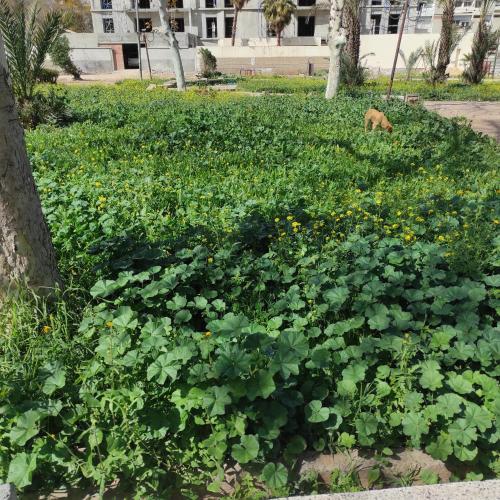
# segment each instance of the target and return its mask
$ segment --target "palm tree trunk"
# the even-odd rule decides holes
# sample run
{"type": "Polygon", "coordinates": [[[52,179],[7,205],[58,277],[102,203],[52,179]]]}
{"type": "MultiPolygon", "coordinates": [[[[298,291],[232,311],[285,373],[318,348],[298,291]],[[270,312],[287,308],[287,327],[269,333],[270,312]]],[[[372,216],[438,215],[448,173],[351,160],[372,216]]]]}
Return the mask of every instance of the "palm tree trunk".
{"type": "Polygon", "coordinates": [[[353,66],[357,67],[359,63],[360,45],[360,28],[359,9],[352,7],[344,10],[344,17],[346,24],[346,45],[345,49],[349,57],[352,62],[353,66]]]}
{"type": "Polygon", "coordinates": [[[0,36],[0,210],[0,296],[19,285],[25,283],[42,295],[49,295],[56,285],[61,283],[56,264],[55,253],[44,217],[26,151],[23,131],[18,118],[8,76],[7,64],[2,40],[0,36]]]}
{"type": "Polygon", "coordinates": [[[236,33],[237,25],[237,20],[239,11],[235,6],[234,13],[232,29],[232,34],[231,45],[234,46],[235,44],[236,33]]]}
{"type": "Polygon", "coordinates": [[[439,46],[438,59],[436,69],[436,75],[439,81],[444,81],[446,78],[446,69],[450,62],[453,40],[453,34],[454,4],[454,0],[446,0],[443,5],[442,22],[439,46]]]}
{"type": "Polygon", "coordinates": [[[328,44],[330,55],[328,79],[325,96],[327,100],[334,97],[338,90],[340,75],[340,61],[341,53],[346,41],[344,31],[341,26],[341,19],[344,0],[331,0],[328,40],[328,44]]]}
{"type": "Polygon", "coordinates": [[[166,0],[159,0],[159,12],[161,24],[167,37],[172,55],[172,58],[177,85],[177,89],[182,91],[186,90],[186,86],[182,62],[179,50],[179,46],[177,40],[173,31],[167,18],[166,0]]]}
{"type": "Polygon", "coordinates": [[[277,32],[277,46],[281,46],[281,30],[280,30],[278,31],[277,32]]]}

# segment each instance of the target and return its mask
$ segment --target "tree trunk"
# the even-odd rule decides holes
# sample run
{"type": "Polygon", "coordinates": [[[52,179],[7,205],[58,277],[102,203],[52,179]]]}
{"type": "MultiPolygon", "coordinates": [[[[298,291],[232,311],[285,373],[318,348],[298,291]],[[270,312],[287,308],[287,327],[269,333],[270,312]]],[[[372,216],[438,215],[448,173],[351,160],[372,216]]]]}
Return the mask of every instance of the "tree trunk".
{"type": "Polygon", "coordinates": [[[178,43],[167,17],[167,13],[166,0],[159,0],[159,14],[162,27],[164,30],[167,37],[172,55],[172,58],[177,85],[177,89],[182,91],[186,90],[186,86],[182,61],[180,55],[178,43]]]}
{"type": "Polygon", "coordinates": [[[442,22],[439,46],[438,59],[436,69],[436,75],[438,80],[443,81],[446,79],[446,70],[450,62],[453,40],[453,36],[454,4],[454,0],[447,0],[444,4],[442,16],[442,22]]]}
{"type": "Polygon", "coordinates": [[[277,33],[277,46],[281,46],[281,30],[278,30],[277,33]]]}
{"type": "Polygon", "coordinates": [[[232,34],[231,45],[234,46],[235,44],[236,31],[237,27],[237,21],[239,10],[235,7],[234,11],[234,15],[232,29],[232,34]]]}
{"type": "Polygon", "coordinates": [[[24,138],[24,133],[19,121],[9,80],[6,59],[2,40],[0,36],[0,296],[20,284],[25,284],[43,295],[49,295],[57,284],[61,283],[56,264],[55,253],[44,217],[27,155],[24,138]]]}
{"type": "Polygon", "coordinates": [[[357,5],[344,10],[344,17],[346,24],[346,45],[345,49],[354,67],[359,66],[360,44],[360,29],[359,9],[357,5]]]}
{"type": "Polygon", "coordinates": [[[340,60],[343,47],[346,43],[346,39],[344,31],[341,25],[342,10],[344,4],[344,0],[331,0],[330,16],[328,38],[328,44],[330,55],[328,78],[325,96],[327,100],[334,97],[338,90],[340,75],[340,60]]]}

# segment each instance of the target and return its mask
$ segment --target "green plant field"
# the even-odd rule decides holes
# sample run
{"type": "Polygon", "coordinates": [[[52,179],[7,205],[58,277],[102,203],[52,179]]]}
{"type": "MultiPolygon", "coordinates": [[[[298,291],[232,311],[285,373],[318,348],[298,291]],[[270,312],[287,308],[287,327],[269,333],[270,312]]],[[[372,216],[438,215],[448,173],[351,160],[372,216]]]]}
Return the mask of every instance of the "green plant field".
{"type": "Polygon", "coordinates": [[[184,95],[159,89],[146,93],[138,82],[111,87],[69,88],[68,99],[76,122],[64,128],[42,126],[27,134],[28,150],[68,290],[52,305],[20,299],[0,314],[0,479],[14,482],[20,488],[48,489],[65,484],[104,488],[117,478],[138,496],[167,498],[180,491],[187,498],[198,498],[202,490],[217,491],[224,463],[240,462],[264,482],[262,496],[293,494],[307,480],[295,477],[293,465],[301,452],[366,448],[389,454],[398,447],[417,447],[446,462],[457,476],[493,477],[499,473],[497,418],[500,406],[498,356],[499,259],[498,144],[457,121],[445,120],[418,107],[346,95],[328,103],[319,96],[248,96],[226,93],[188,92],[184,95]],[[394,124],[394,134],[363,132],[363,113],[376,104],[394,124]]]}
{"type": "MultiPolygon", "coordinates": [[[[421,80],[415,79],[409,82],[395,79],[392,92],[396,95],[404,95],[408,93],[417,93],[421,99],[431,100],[486,101],[500,101],[500,82],[488,80],[479,85],[467,85],[458,81],[450,81],[444,84],[439,84],[434,87],[421,80]]],[[[262,77],[258,76],[238,80],[238,89],[242,91],[276,93],[324,93],[327,81],[322,77],[262,77]]],[[[363,86],[342,89],[343,92],[349,95],[385,95],[388,87],[388,77],[380,77],[375,79],[370,79],[363,86]]]]}

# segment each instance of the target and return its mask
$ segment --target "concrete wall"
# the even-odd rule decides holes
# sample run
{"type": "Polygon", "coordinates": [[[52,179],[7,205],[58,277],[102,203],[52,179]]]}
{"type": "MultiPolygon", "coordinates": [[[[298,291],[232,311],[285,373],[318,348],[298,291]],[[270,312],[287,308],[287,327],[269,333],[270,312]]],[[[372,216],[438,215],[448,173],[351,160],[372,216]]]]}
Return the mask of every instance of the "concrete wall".
{"type": "MultiPolygon", "coordinates": [[[[231,73],[239,73],[241,69],[249,69],[254,68],[256,72],[286,74],[306,73],[308,61],[315,65],[314,70],[325,69],[328,65],[329,52],[327,46],[283,46],[279,47],[272,45],[273,41],[265,45],[252,45],[250,40],[248,45],[236,47],[221,45],[210,47],[210,51],[214,54],[218,61],[218,67],[221,71],[231,73]]],[[[363,63],[374,72],[387,73],[392,66],[397,40],[397,35],[361,35],[361,55],[367,55],[363,63]]],[[[401,48],[406,55],[424,45],[426,41],[432,42],[438,40],[439,34],[405,34],[402,40],[401,48]]],[[[463,38],[457,49],[453,52],[449,69],[452,73],[463,70],[463,55],[470,52],[473,35],[471,32],[463,38]]],[[[401,56],[397,64],[398,69],[405,69],[401,56]]],[[[419,68],[424,69],[421,62],[419,68]]]]}
{"type": "Polygon", "coordinates": [[[115,65],[113,54],[113,50],[110,48],[71,48],[71,57],[76,66],[84,73],[92,74],[99,73],[110,73],[114,71],[115,65]]]}

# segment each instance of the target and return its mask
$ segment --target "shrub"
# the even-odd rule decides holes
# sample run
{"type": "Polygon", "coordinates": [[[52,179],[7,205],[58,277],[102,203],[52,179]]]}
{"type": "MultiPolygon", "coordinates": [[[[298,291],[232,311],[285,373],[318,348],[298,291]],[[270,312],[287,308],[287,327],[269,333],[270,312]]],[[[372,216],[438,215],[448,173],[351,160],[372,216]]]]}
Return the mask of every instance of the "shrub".
{"type": "Polygon", "coordinates": [[[209,50],[205,48],[201,48],[199,51],[202,61],[202,67],[201,76],[204,78],[209,78],[221,73],[216,73],[217,67],[217,61],[215,56],[209,50]]]}
{"type": "Polygon", "coordinates": [[[46,68],[42,68],[40,72],[38,77],[38,81],[41,83],[47,83],[56,84],[59,76],[59,72],[56,70],[46,68]]]}
{"type": "Polygon", "coordinates": [[[349,86],[358,86],[363,85],[367,77],[368,72],[367,68],[363,64],[363,60],[369,55],[365,55],[359,59],[357,66],[352,59],[344,50],[341,55],[340,80],[342,84],[349,86]]]}
{"type": "Polygon", "coordinates": [[[29,101],[25,101],[23,105],[19,107],[19,114],[21,122],[25,128],[33,128],[43,123],[55,125],[63,125],[71,120],[72,114],[69,108],[66,93],[58,89],[50,88],[47,92],[37,91],[29,101]]]}
{"type": "Polygon", "coordinates": [[[52,61],[64,71],[69,74],[71,74],[75,80],[81,79],[81,72],[76,66],[71,59],[70,54],[70,49],[68,39],[64,36],[60,36],[56,41],[51,47],[50,54],[52,61]]]}

